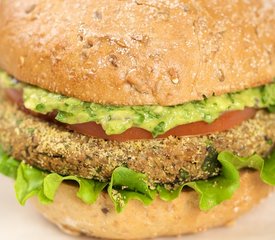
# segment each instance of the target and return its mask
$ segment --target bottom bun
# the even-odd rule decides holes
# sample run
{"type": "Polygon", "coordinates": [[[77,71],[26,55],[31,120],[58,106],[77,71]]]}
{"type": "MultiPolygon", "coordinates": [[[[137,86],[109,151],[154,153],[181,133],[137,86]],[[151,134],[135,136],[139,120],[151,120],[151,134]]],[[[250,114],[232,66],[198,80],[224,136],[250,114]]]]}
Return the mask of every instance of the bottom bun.
{"type": "Polygon", "coordinates": [[[263,198],[267,196],[273,188],[265,184],[260,180],[258,172],[246,170],[241,172],[241,186],[232,198],[207,212],[200,212],[197,192],[191,191],[183,191],[177,199],[171,202],[167,202],[157,199],[149,206],[145,206],[138,201],[134,200],[130,201],[125,210],[119,214],[115,212],[113,205],[107,193],[102,193],[96,203],[92,205],[86,205],[76,197],[77,186],[62,184],[56,196],[54,203],[49,205],[40,205],[36,199],[32,199],[38,210],[49,220],[54,223],[64,231],[71,234],[83,234],[100,238],[121,239],[135,239],[150,238],[160,236],[172,236],[203,231],[210,228],[226,225],[250,209],[263,198]]]}

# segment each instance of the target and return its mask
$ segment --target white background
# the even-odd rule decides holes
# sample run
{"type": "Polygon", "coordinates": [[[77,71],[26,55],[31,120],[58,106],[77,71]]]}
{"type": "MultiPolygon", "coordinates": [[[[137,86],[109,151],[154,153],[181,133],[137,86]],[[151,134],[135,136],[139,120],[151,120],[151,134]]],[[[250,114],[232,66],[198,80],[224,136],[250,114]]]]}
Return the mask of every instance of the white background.
{"type": "MultiPolygon", "coordinates": [[[[15,198],[15,194],[13,188],[13,181],[0,175],[0,239],[7,240],[57,240],[86,240],[89,238],[83,237],[72,237],[65,234],[60,231],[54,226],[45,220],[29,205],[22,207],[18,204],[15,198]]],[[[275,194],[274,194],[266,200],[265,200],[251,212],[243,217],[232,226],[225,228],[215,229],[204,233],[177,238],[166,238],[165,240],[171,239],[182,240],[230,240],[234,239],[249,240],[275,240],[275,194]]]]}

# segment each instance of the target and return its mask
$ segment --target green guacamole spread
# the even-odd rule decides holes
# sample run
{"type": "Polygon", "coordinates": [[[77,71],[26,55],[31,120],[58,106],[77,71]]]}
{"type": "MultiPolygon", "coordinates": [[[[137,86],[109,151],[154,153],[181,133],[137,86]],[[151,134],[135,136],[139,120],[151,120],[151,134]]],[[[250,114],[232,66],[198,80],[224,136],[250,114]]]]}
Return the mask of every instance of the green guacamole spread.
{"type": "Polygon", "coordinates": [[[17,82],[5,73],[0,72],[0,79],[3,86],[23,89],[23,94],[24,104],[26,108],[39,113],[46,114],[56,110],[57,112],[56,120],[64,123],[71,124],[90,122],[94,122],[101,124],[107,135],[120,134],[132,127],[136,127],[144,129],[152,133],[154,137],[160,135],[177,126],[200,121],[204,121],[208,123],[212,122],[225,112],[233,110],[242,110],[247,107],[264,108],[274,109],[275,103],[275,83],[268,84],[264,86],[249,89],[238,92],[217,96],[213,96],[200,101],[194,101],[174,106],[121,106],[103,105],[94,103],[84,102],[72,97],[66,97],[59,94],[52,93],[37,87],[17,82]]]}

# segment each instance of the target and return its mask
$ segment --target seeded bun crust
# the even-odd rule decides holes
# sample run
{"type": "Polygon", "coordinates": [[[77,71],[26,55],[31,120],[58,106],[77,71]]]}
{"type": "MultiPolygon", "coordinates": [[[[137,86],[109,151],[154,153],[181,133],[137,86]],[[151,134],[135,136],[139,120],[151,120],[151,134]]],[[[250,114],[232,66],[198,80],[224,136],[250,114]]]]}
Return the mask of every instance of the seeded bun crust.
{"type": "Polygon", "coordinates": [[[76,197],[76,187],[71,185],[62,184],[58,192],[54,203],[49,205],[41,205],[35,198],[33,201],[38,209],[45,217],[58,226],[64,231],[71,234],[83,234],[102,238],[121,239],[137,239],[176,235],[202,231],[211,228],[225,225],[231,222],[249,210],[263,198],[269,194],[272,188],[261,181],[257,172],[251,171],[243,171],[241,174],[241,187],[230,200],[226,201],[208,212],[203,212],[198,209],[198,195],[193,191],[182,192],[179,198],[171,202],[165,202],[159,199],[155,200],[152,205],[146,206],[135,200],[129,202],[124,212],[117,214],[110,199],[106,193],[101,194],[97,202],[90,206],[83,203],[76,197]]]}
{"type": "Polygon", "coordinates": [[[208,96],[214,93],[217,95],[271,82],[275,74],[275,1],[254,0],[250,1],[210,1],[206,0],[194,1],[173,1],[137,0],[115,1],[104,0],[98,1],[72,0],[65,1],[19,0],[17,1],[0,1],[0,67],[18,79],[58,93],[78,98],[85,101],[107,104],[132,105],[146,105],[150,104],[169,105],[179,104],[192,100],[202,99],[203,95],[208,96]]]}

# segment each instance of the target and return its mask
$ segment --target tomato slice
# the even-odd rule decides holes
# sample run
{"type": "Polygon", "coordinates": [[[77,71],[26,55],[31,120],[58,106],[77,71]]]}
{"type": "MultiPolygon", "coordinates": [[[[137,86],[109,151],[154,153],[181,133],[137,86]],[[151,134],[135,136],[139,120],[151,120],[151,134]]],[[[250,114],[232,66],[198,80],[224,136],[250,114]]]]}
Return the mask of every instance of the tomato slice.
{"type": "MultiPolygon", "coordinates": [[[[178,126],[168,131],[164,134],[157,137],[159,138],[165,138],[169,136],[177,136],[200,135],[207,134],[217,132],[221,132],[230,129],[255,116],[257,110],[253,108],[245,108],[247,109],[227,112],[210,124],[202,121],[178,126]]],[[[114,135],[107,135],[103,129],[101,125],[97,124],[94,122],[87,122],[89,123],[75,124],[62,124],[69,129],[85,135],[103,139],[119,141],[124,141],[142,139],[153,139],[152,134],[144,129],[133,127],[120,134],[114,135]]],[[[27,113],[44,118],[45,119],[54,121],[56,113],[51,113],[45,116],[40,114],[35,113],[25,108],[23,104],[22,91],[12,89],[8,89],[6,93],[9,99],[21,107],[19,108],[23,110],[27,113]]]]}

